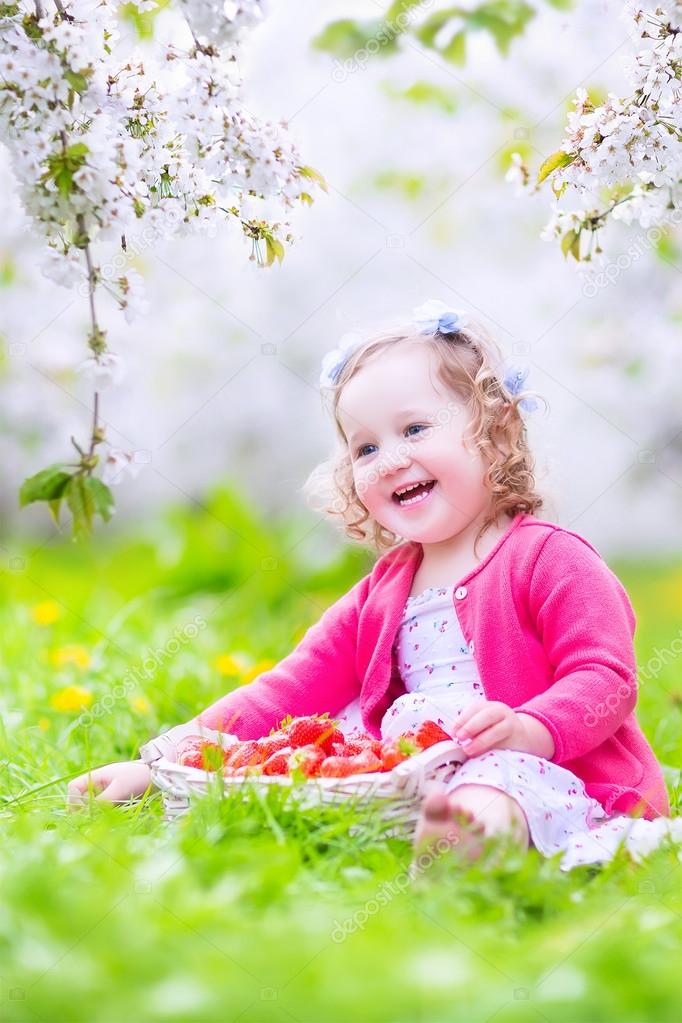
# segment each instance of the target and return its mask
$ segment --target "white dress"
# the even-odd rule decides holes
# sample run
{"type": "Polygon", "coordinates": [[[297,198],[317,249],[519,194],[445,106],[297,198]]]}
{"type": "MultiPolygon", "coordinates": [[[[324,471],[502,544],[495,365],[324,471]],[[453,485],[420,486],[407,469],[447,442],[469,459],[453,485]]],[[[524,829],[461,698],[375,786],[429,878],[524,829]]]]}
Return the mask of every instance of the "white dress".
{"type": "MultiPolygon", "coordinates": [[[[447,788],[451,793],[462,784],[479,784],[501,790],[516,800],[525,814],[531,842],[546,857],[562,852],[561,868],[567,870],[579,864],[600,862],[610,859],[623,840],[635,859],[660,843],[665,834],[682,840],[682,819],[649,821],[622,816],[609,818],[601,803],[587,795],[582,781],[571,772],[543,758],[524,752],[496,749],[462,763],[447,788]]],[[[486,699],[475,661],[459,626],[451,587],[431,587],[407,599],[394,648],[406,693],[397,698],[384,715],[381,725],[382,738],[392,738],[411,730],[424,720],[433,720],[452,733],[458,716],[471,701],[486,699]]],[[[345,731],[362,727],[358,699],[336,716],[345,731]]]]}

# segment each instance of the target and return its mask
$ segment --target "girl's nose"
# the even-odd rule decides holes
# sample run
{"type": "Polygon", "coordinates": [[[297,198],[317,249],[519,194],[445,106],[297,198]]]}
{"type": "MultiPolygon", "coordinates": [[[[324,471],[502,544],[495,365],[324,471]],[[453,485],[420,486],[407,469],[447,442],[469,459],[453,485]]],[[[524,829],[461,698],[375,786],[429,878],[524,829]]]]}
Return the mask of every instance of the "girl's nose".
{"type": "Polygon", "coordinates": [[[411,457],[406,444],[403,442],[395,446],[394,448],[385,450],[383,457],[380,460],[380,469],[382,476],[389,475],[397,470],[406,468],[411,462],[411,457]]]}

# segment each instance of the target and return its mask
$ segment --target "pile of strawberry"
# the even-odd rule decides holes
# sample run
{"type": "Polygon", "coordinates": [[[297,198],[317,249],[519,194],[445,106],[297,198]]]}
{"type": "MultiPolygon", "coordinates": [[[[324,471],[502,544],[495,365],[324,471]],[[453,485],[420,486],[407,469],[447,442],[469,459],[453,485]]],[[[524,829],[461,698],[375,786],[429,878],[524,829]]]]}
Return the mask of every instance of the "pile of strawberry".
{"type": "Polygon", "coordinates": [[[278,730],[261,739],[241,741],[226,750],[216,744],[193,735],[179,743],[177,759],[179,764],[211,771],[222,770],[226,776],[237,777],[257,775],[341,778],[356,774],[387,772],[410,757],[441,741],[452,741],[452,737],[434,721],[425,721],[417,729],[392,740],[378,740],[366,734],[354,735],[348,740],[327,715],[286,719],[278,730]]]}

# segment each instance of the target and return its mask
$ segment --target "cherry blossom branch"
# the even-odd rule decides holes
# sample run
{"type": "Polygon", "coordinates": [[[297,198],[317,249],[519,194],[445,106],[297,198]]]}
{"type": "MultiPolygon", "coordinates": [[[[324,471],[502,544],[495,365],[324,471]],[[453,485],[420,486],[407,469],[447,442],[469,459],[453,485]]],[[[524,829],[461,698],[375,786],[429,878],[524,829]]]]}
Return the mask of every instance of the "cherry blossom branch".
{"type": "Polygon", "coordinates": [[[121,376],[121,360],[107,348],[106,333],[99,325],[94,291],[100,287],[115,298],[127,322],[146,310],[142,278],[130,267],[140,235],[157,241],[215,231],[236,222],[253,247],[250,257],[267,266],[281,260],[292,238],[286,217],[294,202],[311,203],[313,189],[327,187],[317,171],[302,164],[285,126],[254,118],[241,104],[238,59],[242,36],[262,20],[265,0],[242,0],[230,5],[221,0],[177,0],[164,12],[163,33],[153,54],[117,43],[120,8],[132,6],[152,23],[158,7],[154,0],[54,0],[46,14],[45,0],[16,0],[3,8],[0,54],[4,85],[0,93],[0,135],[8,149],[22,202],[35,231],[46,244],[45,274],[68,288],[87,282],[90,324],[87,340],[90,355],[79,368],[95,379],[90,443],[83,447],[72,438],[80,462],[51,466],[25,481],[21,502],[47,501],[56,517],[61,499],[66,500],[78,531],[87,532],[94,513],[108,519],[113,501],[106,484],[120,479],[122,467],[132,473],[133,453],[108,450],[101,481],[94,473],[101,463],[97,448],[107,440],[100,418],[100,391],[121,376]],[[99,241],[121,245],[108,273],[99,267],[99,241]],[[175,37],[185,40],[188,26],[195,46],[188,54],[180,54],[175,37]]]}
{"type": "Polygon", "coordinates": [[[667,10],[657,5],[652,13],[646,9],[646,2],[628,10],[626,16],[647,46],[636,55],[632,70],[633,92],[622,100],[611,92],[603,103],[595,107],[585,89],[578,89],[561,148],[544,161],[533,184],[522,153],[514,153],[507,179],[517,185],[519,192],[536,189],[549,179],[557,201],[541,237],[559,242],[565,256],[571,255],[578,264],[604,255],[597,233],[610,221],[637,222],[644,228],[659,226],[669,230],[682,223],[682,0],[668,0],[667,10]],[[565,194],[579,195],[580,204],[578,209],[566,209],[562,199],[565,194]]]}

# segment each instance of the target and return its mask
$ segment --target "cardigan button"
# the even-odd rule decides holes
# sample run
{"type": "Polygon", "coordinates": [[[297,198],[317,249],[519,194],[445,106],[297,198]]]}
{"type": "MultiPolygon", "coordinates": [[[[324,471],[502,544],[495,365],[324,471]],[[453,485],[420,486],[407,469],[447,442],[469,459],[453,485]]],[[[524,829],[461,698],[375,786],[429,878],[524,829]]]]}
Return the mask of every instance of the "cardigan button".
{"type": "Polygon", "coordinates": [[[455,594],[456,599],[463,599],[467,594],[467,589],[465,586],[461,586],[456,589],[455,594]]]}
{"type": "Polygon", "coordinates": [[[469,644],[469,650],[470,654],[474,654],[475,645],[473,640],[471,640],[469,644]]]}

